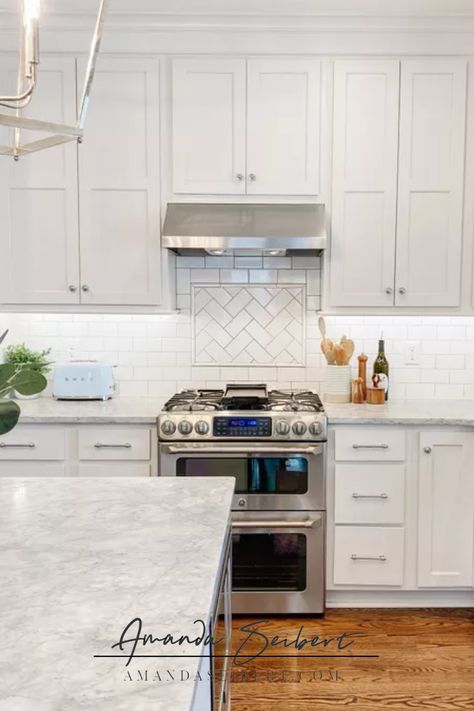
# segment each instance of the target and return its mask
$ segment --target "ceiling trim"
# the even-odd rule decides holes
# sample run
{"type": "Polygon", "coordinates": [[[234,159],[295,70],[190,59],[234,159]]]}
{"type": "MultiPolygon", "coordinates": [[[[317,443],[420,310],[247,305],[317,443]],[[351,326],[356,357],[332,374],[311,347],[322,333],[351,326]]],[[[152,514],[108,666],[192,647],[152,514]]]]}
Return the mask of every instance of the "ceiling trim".
{"type": "MultiPolygon", "coordinates": [[[[283,32],[385,32],[471,33],[474,28],[474,14],[415,16],[397,15],[391,16],[354,14],[350,15],[322,15],[310,14],[294,16],[281,15],[245,14],[240,15],[222,14],[191,14],[169,13],[110,12],[107,17],[106,32],[141,31],[165,31],[169,32],[182,31],[197,32],[210,31],[283,32]]],[[[66,31],[90,31],[95,21],[95,15],[91,13],[67,13],[62,14],[44,14],[41,25],[44,29],[66,31]]],[[[2,30],[18,29],[18,16],[14,13],[0,11],[0,24],[2,30]]]]}

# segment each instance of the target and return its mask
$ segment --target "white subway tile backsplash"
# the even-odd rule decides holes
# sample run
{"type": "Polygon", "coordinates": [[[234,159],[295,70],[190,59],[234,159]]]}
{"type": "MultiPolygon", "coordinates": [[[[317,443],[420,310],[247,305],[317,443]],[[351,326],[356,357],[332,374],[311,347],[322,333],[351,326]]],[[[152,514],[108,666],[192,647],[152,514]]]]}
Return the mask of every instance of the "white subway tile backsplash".
{"type": "MultiPolygon", "coordinates": [[[[38,349],[51,347],[53,359],[92,358],[107,360],[119,366],[115,371],[121,395],[168,397],[181,387],[222,387],[229,381],[265,382],[271,387],[321,389],[326,364],[320,350],[320,336],[317,322],[321,291],[321,261],[319,257],[265,257],[250,253],[236,256],[177,257],[177,313],[171,315],[149,314],[112,314],[18,313],[0,314],[0,331],[10,328],[8,343],[21,342],[38,349]],[[208,343],[211,362],[193,366],[191,291],[210,284],[211,293],[216,293],[215,306],[227,314],[225,326],[217,321],[208,343]],[[283,290],[285,285],[306,294],[306,336],[302,344],[301,311],[292,312],[293,305],[281,305],[272,289],[283,290]],[[269,346],[271,342],[278,351],[279,368],[269,346]],[[221,328],[227,331],[227,345],[223,346],[221,328]]],[[[391,373],[391,399],[448,398],[474,398],[474,317],[389,315],[350,316],[328,315],[326,319],[329,338],[339,339],[343,333],[355,340],[357,354],[364,351],[368,354],[370,375],[379,337],[383,331],[391,373]],[[418,351],[417,365],[407,366],[407,343],[415,343],[418,351]]],[[[203,300],[194,306],[203,311],[202,321],[211,296],[203,288],[203,300]]],[[[353,359],[353,372],[355,377],[357,361],[353,359]]]]}

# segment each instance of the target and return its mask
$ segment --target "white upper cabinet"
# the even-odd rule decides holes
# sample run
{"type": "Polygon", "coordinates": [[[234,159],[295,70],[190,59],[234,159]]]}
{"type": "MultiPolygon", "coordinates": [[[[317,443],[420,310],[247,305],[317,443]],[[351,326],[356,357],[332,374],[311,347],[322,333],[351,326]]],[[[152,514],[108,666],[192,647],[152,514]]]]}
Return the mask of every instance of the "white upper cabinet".
{"type": "Polygon", "coordinates": [[[158,304],[160,299],[160,224],[159,157],[159,65],[157,59],[137,58],[110,58],[100,57],[96,71],[83,142],[79,147],[80,240],[81,246],[81,302],[88,304],[158,304]]]}
{"type": "Polygon", "coordinates": [[[460,305],[461,263],[465,144],[466,84],[466,62],[462,60],[428,59],[413,61],[339,61],[335,62],[331,279],[331,305],[336,306],[358,306],[452,307],[460,305]]]}
{"type": "Polygon", "coordinates": [[[245,184],[246,166],[245,162],[246,64],[244,60],[234,59],[174,59],[173,64],[173,149],[173,187],[175,193],[206,193],[245,194],[245,184]]]}
{"type": "Polygon", "coordinates": [[[319,193],[320,98],[320,64],[318,60],[292,59],[276,60],[248,60],[247,121],[247,194],[287,195],[315,195],[319,193]]]}
{"type": "Polygon", "coordinates": [[[183,59],[173,59],[173,95],[172,118],[173,144],[173,189],[175,193],[229,195],[316,195],[319,191],[320,98],[320,61],[311,59],[183,59]]]}
{"type": "MultiPolygon", "coordinates": [[[[0,262],[0,303],[64,304],[77,303],[79,299],[79,261],[77,179],[77,145],[73,142],[22,157],[17,163],[6,157],[0,157],[0,247],[2,255],[0,262]]],[[[25,116],[64,123],[74,123],[76,102],[76,66],[74,58],[57,57],[53,58],[42,57],[38,83],[31,104],[24,112],[25,116]]],[[[16,58],[2,61],[1,85],[16,89],[16,58]]],[[[47,134],[22,130],[22,142],[33,141],[47,134]]],[[[5,130],[4,139],[11,143],[11,138],[5,130]]]]}
{"type": "Polygon", "coordinates": [[[463,201],[466,96],[466,62],[461,60],[431,59],[402,62],[397,246],[396,281],[396,304],[403,306],[457,306],[460,302],[460,289],[463,201]]]}
{"type": "Polygon", "coordinates": [[[333,185],[331,261],[331,301],[334,306],[381,306],[393,304],[395,248],[399,84],[399,63],[395,61],[367,61],[355,60],[335,62],[334,90],[333,185]]]}
{"type": "Polygon", "coordinates": [[[419,494],[418,509],[418,587],[469,587],[473,585],[474,492],[474,471],[472,465],[474,450],[474,435],[470,433],[456,433],[447,431],[420,433],[419,494]]]}

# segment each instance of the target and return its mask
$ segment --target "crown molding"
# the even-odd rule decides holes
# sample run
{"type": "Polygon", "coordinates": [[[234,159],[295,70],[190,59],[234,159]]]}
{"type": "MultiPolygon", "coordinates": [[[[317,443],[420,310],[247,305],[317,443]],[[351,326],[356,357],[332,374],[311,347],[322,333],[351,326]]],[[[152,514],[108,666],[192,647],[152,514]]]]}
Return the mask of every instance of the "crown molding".
{"type": "MultiPolygon", "coordinates": [[[[224,14],[201,13],[195,14],[147,12],[109,12],[106,22],[106,32],[122,32],[126,30],[136,32],[204,32],[212,31],[253,32],[330,32],[359,33],[363,32],[438,33],[469,33],[474,31],[474,14],[417,16],[399,15],[388,16],[355,14],[351,15],[326,15],[306,14],[302,15],[224,14]]],[[[41,26],[46,30],[90,32],[94,26],[96,15],[91,13],[79,13],[45,14],[42,18],[41,26]]],[[[18,16],[13,13],[0,11],[0,31],[5,30],[10,31],[18,28],[18,16]]]]}

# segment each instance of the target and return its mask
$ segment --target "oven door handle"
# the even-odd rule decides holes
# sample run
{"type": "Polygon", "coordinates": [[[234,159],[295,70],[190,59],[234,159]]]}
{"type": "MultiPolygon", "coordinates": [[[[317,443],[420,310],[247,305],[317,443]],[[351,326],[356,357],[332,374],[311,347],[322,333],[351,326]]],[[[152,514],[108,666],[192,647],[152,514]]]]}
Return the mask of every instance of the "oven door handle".
{"type": "Polygon", "coordinates": [[[315,455],[322,453],[322,446],[303,446],[290,442],[285,446],[268,446],[249,444],[237,447],[232,447],[224,445],[214,446],[209,446],[205,444],[196,443],[173,445],[175,444],[168,444],[162,445],[165,452],[172,454],[211,454],[215,455],[224,454],[241,454],[245,455],[260,454],[284,454],[288,456],[294,453],[300,454],[315,455]]]}
{"type": "Polygon", "coordinates": [[[285,529],[302,528],[306,529],[320,526],[322,521],[321,516],[317,516],[312,519],[304,520],[300,521],[260,520],[232,521],[232,528],[234,531],[238,529],[285,529]]]}

